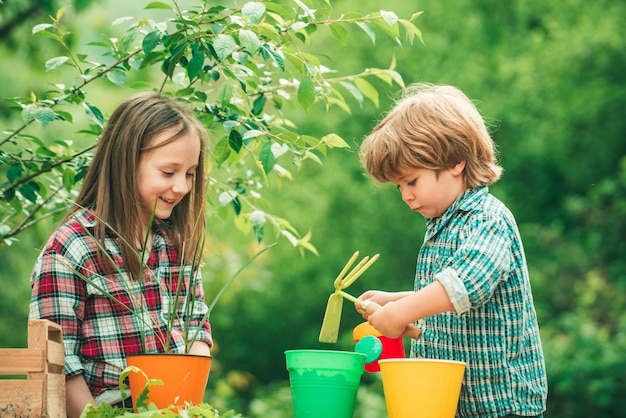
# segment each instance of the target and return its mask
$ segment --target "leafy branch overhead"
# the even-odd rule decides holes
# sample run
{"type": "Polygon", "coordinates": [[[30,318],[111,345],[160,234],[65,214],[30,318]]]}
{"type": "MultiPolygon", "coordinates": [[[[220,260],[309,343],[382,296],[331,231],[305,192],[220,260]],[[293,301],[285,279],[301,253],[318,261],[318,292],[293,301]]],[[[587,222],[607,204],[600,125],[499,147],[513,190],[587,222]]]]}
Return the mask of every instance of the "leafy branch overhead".
{"type": "Polygon", "coordinates": [[[263,187],[273,182],[289,181],[307,159],[320,164],[329,149],[349,147],[345,140],[333,132],[318,138],[300,131],[290,116],[320,105],[326,112],[336,107],[348,113],[368,100],[378,106],[379,94],[372,80],[378,79],[388,86],[404,86],[391,61],[389,68],[367,68],[356,74],[342,74],[321,61],[323,54],[313,51],[319,28],[327,28],[340,45],[347,47],[352,26],[374,42],[379,34],[390,37],[401,45],[422,37],[414,22],[419,13],[402,20],[394,12],[381,10],[367,14],[349,13],[333,16],[329,0],[316,6],[297,0],[283,4],[263,1],[249,2],[240,7],[215,6],[209,1],[198,0],[196,6],[182,10],[177,2],[152,2],[145,7],[145,15],[168,13],[168,19],[156,21],[148,16],[117,18],[112,25],[123,32],[122,36],[103,35],[103,41],[91,42],[88,47],[103,51],[98,57],[77,51],[69,40],[71,33],[64,28],[65,9],[60,9],[50,22],[35,25],[32,35],[51,40],[64,52],[45,61],[50,90],[11,99],[12,109],[22,118],[18,128],[4,131],[0,143],[0,176],[0,239],[7,245],[21,232],[41,220],[64,211],[83,177],[106,119],[99,102],[103,98],[89,93],[96,87],[105,84],[129,95],[135,90],[155,90],[175,97],[192,107],[211,132],[213,165],[207,184],[214,215],[220,220],[233,216],[237,227],[261,241],[270,226],[277,236],[282,235],[302,250],[316,251],[310,242],[310,234],[301,235],[287,220],[271,214],[262,194],[263,187]],[[79,135],[89,137],[87,146],[77,147],[71,133],[64,139],[51,139],[46,130],[55,124],[74,124],[75,117],[79,135]]]}

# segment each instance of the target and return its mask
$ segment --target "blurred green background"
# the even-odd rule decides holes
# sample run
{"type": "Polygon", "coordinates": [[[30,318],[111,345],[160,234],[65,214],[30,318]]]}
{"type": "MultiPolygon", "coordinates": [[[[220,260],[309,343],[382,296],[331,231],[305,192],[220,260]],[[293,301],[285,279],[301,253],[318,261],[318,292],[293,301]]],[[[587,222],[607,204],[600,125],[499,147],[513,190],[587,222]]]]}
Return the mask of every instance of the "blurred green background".
{"type": "MultiPolygon", "coordinates": [[[[423,81],[456,85],[473,98],[489,122],[506,173],[490,190],[510,207],[517,218],[525,244],[548,370],[549,394],[547,417],[625,417],[622,401],[626,386],[626,83],[626,2],[609,0],[509,0],[397,0],[384,5],[374,0],[339,0],[331,4],[336,13],[386,8],[405,18],[418,11],[425,12],[414,22],[422,30],[424,42],[402,48],[383,38],[374,45],[361,34],[350,33],[350,49],[340,48],[330,34],[318,36],[315,41],[334,67],[347,72],[369,67],[386,67],[392,58],[407,83],[423,81]]],[[[351,330],[362,319],[345,303],[339,342],[331,346],[316,342],[333,279],[356,249],[363,255],[381,254],[379,261],[349,289],[356,295],[368,288],[395,290],[411,289],[415,260],[424,232],[423,219],[408,209],[392,186],[376,186],[363,175],[356,152],[359,143],[389,106],[395,92],[381,85],[381,109],[367,103],[350,115],[337,110],[327,114],[321,108],[292,116],[304,133],[336,132],[351,143],[352,149],[331,151],[323,166],[305,165],[293,181],[265,192],[275,213],[290,220],[301,231],[311,230],[319,255],[301,255],[284,240],[243,273],[219,301],[211,319],[217,346],[206,399],[221,410],[234,409],[247,417],[291,417],[284,350],[301,348],[352,349],[351,330]]],[[[31,28],[66,4],[76,16],[73,41],[82,45],[99,40],[99,32],[111,32],[114,19],[139,12],[149,1],[91,0],[4,1],[0,6],[0,37],[2,97],[23,96],[46,88],[47,79],[43,63],[54,55],[32,39],[31,28]]],[[[25,347],[30,271],[38,251],[54,226],[53,220],[26,231],[13,246],[0,247],[0,347],[25,347]]],[[[255,248],[252,237],[243,237],[230,223],[213,227],[203,270],[209,300],[255,248]]],[[[386,417],[379,376],[365,375],[360,389],[356,417],[386,417]]],[[[110,98],[110,110],[130,92],[110,88],[99,93],[110,98]]],[[[13,116],[0,102],[0,126],[14,127],[13,116]]]]}

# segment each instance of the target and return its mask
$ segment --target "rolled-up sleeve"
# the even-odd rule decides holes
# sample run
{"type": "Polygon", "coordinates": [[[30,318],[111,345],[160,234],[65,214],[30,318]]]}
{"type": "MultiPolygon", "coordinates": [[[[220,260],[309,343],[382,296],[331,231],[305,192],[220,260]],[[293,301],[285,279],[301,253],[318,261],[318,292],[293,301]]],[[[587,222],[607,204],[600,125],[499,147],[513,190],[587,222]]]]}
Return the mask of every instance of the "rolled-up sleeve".
{"type": "Polygon", "coordinates": [[[459,277],[454,269],[450,268],[447,268],[435,275],[435,279],[441,283],[445,289],[451,302],[455,308],[455,312],[460,316],[470,310],[471,306],[467,290],[463,282],[459,277]]]}
{"type": "Polygon", "coordinates": [[[497,218],[491,217],[479,217],[464,229],[460,243],[446,268],[436,274],[435,277],[445,288],[457,314],[462,315],[474,307],[483,305],[490,299],[501,280],[505,279],[511,263],[510,254],[511,240],[507,225],[497,218]]]}

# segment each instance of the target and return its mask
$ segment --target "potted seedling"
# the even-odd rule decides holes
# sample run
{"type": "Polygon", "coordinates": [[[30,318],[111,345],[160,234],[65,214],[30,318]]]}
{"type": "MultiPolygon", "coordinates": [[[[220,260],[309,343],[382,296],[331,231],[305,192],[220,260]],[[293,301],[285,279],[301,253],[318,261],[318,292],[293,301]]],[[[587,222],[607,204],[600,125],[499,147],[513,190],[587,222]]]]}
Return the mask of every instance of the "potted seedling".
{"type": "MultiPolygon", "coordinates": [[[[112,257],[84,224],[76,217],[81,226],[114,269],[114,274],[106,277],[92,274],[86,275],[82,270],[65,259],[57,257],[57,261],[69,268],[89,286],[115,304],[128,312],[141,331],[143,352],[126,356],[127,366],[120,375],[120,388],[124,396],[128,377],[131,396],[135,410],[143,408],[178,410],[202,403],[212,360],[211,356],[195,355],[189,352],[220,297],[241,272],[255,259],[275,244],[265,247],[255,254],[230,277],[208,306],[201,304],[204,311],[199,325],[191,326],[190,320],[198,306],[196,289],[200,279],[199,261],[204,239],[185,251],[192,251],[192,257],[181,257],[181,260],[192,260],[173,267],[169,276],[164,279],[155,278],[147,265],[145,252],[150,231],[146,235],[142,251],[133,250],[142,262],[139,276],[143,280],[133,280],[118,267],[112,257]],[[165,318],[158,318],[146,308],[144,286],[156,284],[160,290],[161,303],[166,305],[165,318]],[[161,351],[146,346],[146,340],[158,340],[161,351]],[[106,283],[114,279],[117,284],[116,291],[112,292],[106,283]],[[181,290],[187,288],[186,293],[181,290]]],[[[90,406],[85,412],[97,417],[103,410],[113,408],[103,405],[99,407],[90,406]]],[[[133,248],[127,241],[105,222],[106,226],[113,232],[123,245],[133,248]]],[[[149,223],[148,231],[152,229],[155,218],[154,210],[149,223]]]]}

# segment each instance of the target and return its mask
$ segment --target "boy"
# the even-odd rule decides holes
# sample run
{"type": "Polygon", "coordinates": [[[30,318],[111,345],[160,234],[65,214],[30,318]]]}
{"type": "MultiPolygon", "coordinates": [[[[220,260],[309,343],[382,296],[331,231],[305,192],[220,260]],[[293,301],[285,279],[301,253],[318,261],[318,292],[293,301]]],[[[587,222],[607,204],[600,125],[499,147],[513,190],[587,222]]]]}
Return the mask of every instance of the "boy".
{"type": "Polygon", "coordinates": [[[369,322],[385,336],[394,338],[400,335],[406,324],[417,321],[423,332],[422,339],[412,341],[411,356],[464,361],[467,365],[456,416],[503,417],[515,416],[540,417],[545,409],[547,386],[544,360],[523,247],[514,217],[504,204],[488,193],[488,186],[499,179],[502,169],[495,161],[495,147],[482,118],[475,106],[462,92],[454,87],[419,84],[410,87],[404,96],[363,142],[360,151],[361,163],[376,181],[396,184],[403,200],[409,207],[426,218],[427,231],[417,261],[414,291],[400,292],[366,291],[359,299],[377,302],[383,307],[368,317],[369,322]]]}

